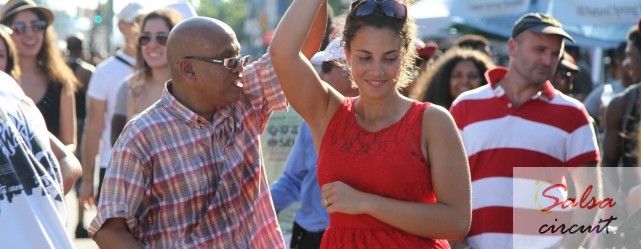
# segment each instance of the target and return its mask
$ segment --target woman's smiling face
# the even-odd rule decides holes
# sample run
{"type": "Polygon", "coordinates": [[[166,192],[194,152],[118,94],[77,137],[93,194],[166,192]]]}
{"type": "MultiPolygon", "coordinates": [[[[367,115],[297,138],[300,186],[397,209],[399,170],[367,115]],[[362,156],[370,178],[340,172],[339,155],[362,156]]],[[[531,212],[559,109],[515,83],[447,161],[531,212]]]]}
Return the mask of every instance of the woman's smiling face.
{"type": "Polygon", "coordinates": [[[390,28],[378,28],[370,26],[365,26],[358,30],[350,44],[350,50],[346,49],[346,53],[351,70],[353,78],[360,91],[360,95],[376,98],[389,95],[395,91],[402,69],[401,39],[390,28]]]}

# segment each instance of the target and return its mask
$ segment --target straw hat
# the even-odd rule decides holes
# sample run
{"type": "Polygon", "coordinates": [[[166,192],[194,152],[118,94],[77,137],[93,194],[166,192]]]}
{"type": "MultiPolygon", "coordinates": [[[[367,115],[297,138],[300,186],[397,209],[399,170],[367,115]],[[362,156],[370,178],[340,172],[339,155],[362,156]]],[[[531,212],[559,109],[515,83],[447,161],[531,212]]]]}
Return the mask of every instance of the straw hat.
{"type": "Polygon", "coordinates": [[[6,19],[11,16],[23,10],[32,9],[36,10],[43,14],[47,23],[50,24],[53,22],[54,16],[52,12],[47,8],[43,6],[37,4],[31,0],[9,0],[3,7],[0,13],[0,23],[5,23],[6,19]]]}

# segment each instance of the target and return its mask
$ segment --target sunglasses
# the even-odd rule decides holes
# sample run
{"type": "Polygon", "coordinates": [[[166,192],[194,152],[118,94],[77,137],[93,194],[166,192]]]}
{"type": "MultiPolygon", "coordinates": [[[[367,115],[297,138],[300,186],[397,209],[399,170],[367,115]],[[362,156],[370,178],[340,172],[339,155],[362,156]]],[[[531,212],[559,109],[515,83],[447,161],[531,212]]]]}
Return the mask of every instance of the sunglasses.
{"type": "Polygon", "coordinates": [[[211,57],[193,56],[187,56],[183,58],[189,59],[193,59],[211,63],[221,64],[227,68],[228,69],[232,70],[238,68],[240,65],[243,69],[244,68],[246,67],[249,61],[249,55],[244,56],[234,57],[233,57],[221,59],[211,57]]]}
{"type": "MultiPolygon", "coordinates": [[[[143,46],[148,44],[151,42],[152,38],[149,34],[144,34],[139,37],[138,42],[139,46],[143,46]]],[[[155,37],[156,42],[160,45],[165,46],[167,42],[168,38],[168,36],[163,34],[160,34],[155,37]]]]}
{"type": "Polygon", "coordinates": [[[33,33],[37,33],[42,32],[46,29],[48,25],[46,21],[40,20],[35,20],[37,21],[32,21],[30,26],[28,25],[24,22],[17,22],[12,25],[11,28],[15,33],[20,34],[25,34],[29,28],[33,33]]]}
{"type": "Polygon", "coordinates": [[[355,0],[351,5],[350,14],[361,17],[370,15],[380,6],[383,12],[386,16],[401,20],[405,20],[407,16],[407,8],[405,4],[396,0],[355,0]]]}

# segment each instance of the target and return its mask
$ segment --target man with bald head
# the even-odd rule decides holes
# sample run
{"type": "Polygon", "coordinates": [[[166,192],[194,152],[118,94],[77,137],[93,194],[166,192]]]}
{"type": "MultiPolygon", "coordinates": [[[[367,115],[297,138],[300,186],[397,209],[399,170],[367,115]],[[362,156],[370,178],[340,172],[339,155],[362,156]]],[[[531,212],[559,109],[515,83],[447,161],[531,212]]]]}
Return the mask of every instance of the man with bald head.
{"type": "MultiPolygon", "coordinates": [[[[194,17],[185,20],[173,28],[167,42],[167,55],[171,75],[160,100],[127,124],[114,147],[98,206],[98,213],[88,231],[101,248],[284,248],[284,243],[272,204],[261,154],[259,138],[272,112],[286,110],[287,104],[272,66],[269,52],[249,65],[247,56],[241,56],[239,43],[233,30],[221,21],[204,17],[194,17]]],[[[318,20],[301,52],[309,58],[319,48],[323,35],[326,13],[320,10],[318,20]]]]}

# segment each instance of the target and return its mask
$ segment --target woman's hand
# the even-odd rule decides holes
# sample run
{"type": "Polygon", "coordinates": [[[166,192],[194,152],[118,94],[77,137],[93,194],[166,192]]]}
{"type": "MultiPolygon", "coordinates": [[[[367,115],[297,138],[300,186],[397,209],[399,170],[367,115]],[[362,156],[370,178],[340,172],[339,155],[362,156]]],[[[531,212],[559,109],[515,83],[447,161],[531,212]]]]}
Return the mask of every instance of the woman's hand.
{"type": "Polygon", "coordinates": [[[367,193],[359,191],[340,181],[336,181],[334,182],[328,183],[322,186],[321,191],[321,203],[326,209],[328,213],[338,212],[352,215],[366,213],[371,199],[371,195],[367,193]]]}

